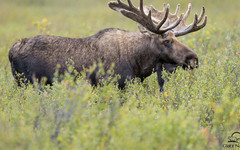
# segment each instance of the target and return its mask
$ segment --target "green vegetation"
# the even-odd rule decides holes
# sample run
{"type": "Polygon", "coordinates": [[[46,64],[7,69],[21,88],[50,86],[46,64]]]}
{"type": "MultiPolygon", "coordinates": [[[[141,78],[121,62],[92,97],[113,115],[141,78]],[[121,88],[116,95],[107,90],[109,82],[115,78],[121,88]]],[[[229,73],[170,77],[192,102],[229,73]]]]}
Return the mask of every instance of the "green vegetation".
{"type": "MultiPolygon", "coordinates": [[[[165,93],[159,93],[156,73],[152,75],[142,83],[137,79],[132,83],[128,83],[127,89],[120,91],[111,81],[103,81],[103,87],[92,88],[83,77],[78,79],[77,83],[74,83],[71,76],[67,75],[62,82],[56,82],[52,88],[45,86],[43,91],[38,85],[20,88],[15,84],[8,59],[8,52],[13,43],[18,39],[40,34],[49,34],[73,37],[85,37],[93,34],[102,29],[110,27],[116,27],[128,30],[138,30],[134,22],[109,9],[107,5],[108,0],[50,0],[1,0],[0,5],[0,136],[0,150],[11,150],[15,149],[24,150],[28,149],[32,150],[39,149],[49,150],[62,149],[130,149],[152,149],[167,150],[178,149],[187,150],[200,149],[221,149],[223,144],[227,142],[229,136],[236,131],[240,131],[240,32],[239,11],[240,1],[232,0],[225,1],[221,0],[202,1],[191,0],[193,7],[192,14],[201,10],[200,6],[205,5],[208,17],[207,27],[198,32],[178,38],[185,44],[195,50],[199,57],[200,68],[190,71],[185,71],[180,68],[170,76],[164,72],[165,79],[169,79],[164,86],[165,93]]],[[[163,3],[156,0],[149,0],[145,4],[153,4],[161,9],[163,3]]],[[[181,11],[186,10],[188,0],[180,1],[182,7],[181,11]]],[[[177,2],[170,1],[173,11],[177,2]]],[[[137,5],[137,0],[133,1],[137,5]]]]}

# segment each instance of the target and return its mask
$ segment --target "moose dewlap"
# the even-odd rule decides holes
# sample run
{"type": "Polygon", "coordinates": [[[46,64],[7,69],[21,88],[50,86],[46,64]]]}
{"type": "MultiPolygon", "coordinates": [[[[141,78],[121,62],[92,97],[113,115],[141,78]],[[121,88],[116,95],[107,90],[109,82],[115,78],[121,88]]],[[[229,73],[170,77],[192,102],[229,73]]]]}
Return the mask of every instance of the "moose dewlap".
{"type": "MultiPolygon", "coordinates": [[[[172,72],[176,66],[180,66],[192,69],[198,67],[198,58],[195,52],[178,41],[176,37],[184,35],[199,30],[205,26],[207,22],[207,16],[204,17],[205,9],[203,6],[200,16],[196,15],[192,24],[186,26],[186,22],[191,10],[191,3],[185,13],[178,16],[180,5],[178,5],[175,14],[169,13],[169,5],[164,5],[163,11],[159,11],[152,6],[148,7],[143,5],[143,0],[140,0],[140,4],[139,8],[135,7],[130,0],[128,0],[128,5],[119,0],[116,2],[109,2],[109,7],[136,22],[138,23],[139,31],[126,31],[121,29],[111,28],[105,29],[92,36],[84,38],[72,38],[44,35],[40,35],[28,38],[21,39],[14,44],[10,50],[9,55],[13,75],[20,86],[20,81],[33,83],[33,78],[37,78],[39,82],[44,77],[48,78],[46,84],[52,84],[54,75],[57,68],[57,63],[61,66],[58,70],[61,75],[67,70],[66,61],[69,59],[73,60],[75,69],[80,72],[85,68],[89,68],[94,63],[100,60],[103,64],[104,69],[108,70],[111,64],[115,63],[114,74],[120,75],[118,82],[119,87],[122,88],[125,86],[125,81],[138,77],[143,81],[147,77],[152,74],[153,70],[157,72],[159,85],[161,90],[163,89],[163,80],[161,74],[164,66],[167,71],[172,72]],[[22,77],[26,80],[21,80],[22,77]]],[[[99,77],[97,76],[98,66],[93,73],[86,75],[93,86],[99,83],[99,77]]]]}

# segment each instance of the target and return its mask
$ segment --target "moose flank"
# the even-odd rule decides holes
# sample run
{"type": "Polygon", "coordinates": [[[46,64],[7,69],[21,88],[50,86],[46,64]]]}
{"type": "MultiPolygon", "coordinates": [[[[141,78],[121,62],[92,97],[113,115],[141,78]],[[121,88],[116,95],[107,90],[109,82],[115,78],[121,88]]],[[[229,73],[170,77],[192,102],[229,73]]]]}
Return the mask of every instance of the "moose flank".
{"type": "MultiPolygon", "coordinates": [[[[176,37],[185,35],[189,33],[197,31],[203,28],[207,22],[207,16],[204,17],[205,11],[204,6],[200,15],[195,14],[194,20],[190,25],[186,25],[186,21],[191,11],[191,4],[189,4],[188,9],[185,14],[178,15],[180,5],[178,5],[175,14],[169,12],[169,5],[164,4],[163,11],[159,11],[152,6],[148,7],[143,5],[143,0],[140,0],[140,4],[139,8],[135,7],[130,0],[127,0],[128,4],[123,3],[121,0],[117,0],[117,2],[108,2],[110,8],[120,13],[124,16],[138,23],[139,31],[126,31],[121,29],[111,28],[105,29],[92,36],[84,38],[72,38],[44,35],[40,35],[19,40],[13,45],[9,52],[9,60],[11,64],[13,75],[19,86],[23,83],[33,83],[35,77],[40,82],[44,76],[47,79],[46,84],[53,84],[54,73],[57,69],[59,74],[63,74],[67,69],[66,61],[70,59],[74,61],[74,68],[79,72],[91,66],[95,63],[102,62],[104,70],[110,69],[111,64],[115,63],[114,71],[114,75],[120,75],[118,82],[119,88],[124,88],[125,82],[137,77],[143,80],[154,72],[157,72],[159,86],[161,91],[163,88],[162,70],[165,66],[166,71],[172,72],[176,66],[180,66],[191,69],[198,67],[198,58],[196,53],[192,50],[178,41],[176,37]],[[56,68],[58,63],[61,68],[56,68]]],[[[100,77],[98,74],[99,67],[95,67],[97,68],[86,76],[92,85],[98,85],[100,77]]]]}

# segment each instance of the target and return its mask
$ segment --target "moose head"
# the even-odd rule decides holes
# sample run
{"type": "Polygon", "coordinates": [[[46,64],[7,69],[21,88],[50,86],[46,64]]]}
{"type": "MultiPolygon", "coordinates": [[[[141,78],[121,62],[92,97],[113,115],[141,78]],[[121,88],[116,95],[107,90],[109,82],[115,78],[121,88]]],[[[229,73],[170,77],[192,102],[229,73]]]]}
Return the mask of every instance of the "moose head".
{"type": "Polygon", "coordinates": [[[167,62],[179,65],[185,67],[183,68],[189,67],[192,69],[198,67],[198,58],[195,52],[189,48],[178,41],[176,37],[185,35],[189,33],[194,32],[199,30],[205,26],[207,22],[207,17],[206,15],[202,24],[198,25],[202,20],[204,16],[205,12],[205,8],[203,7],[200,17],[195,13],[195,18],[192,24],[186,26],[186,21],[190,13],[191,9],[191,4],[189,4],[188,9],[185,14],[177,15],[180,9],[180,5],[178,5],[174,14],[169,13],[169,9],[170,5],[163,4],[164,10],[160,11],[153,7],[154,6],[148,7],[143,5],[143,0],[140,0],[140,8],[136,8],[132,3],[131,0],[128,0],[128,5],[124,3],[120,0],[116,2],[109,2],[109,7],[125,16],[138,23],[139,30],[151,39],[153,49],[157,50],[160,56],[160,61],[167,62]]]}

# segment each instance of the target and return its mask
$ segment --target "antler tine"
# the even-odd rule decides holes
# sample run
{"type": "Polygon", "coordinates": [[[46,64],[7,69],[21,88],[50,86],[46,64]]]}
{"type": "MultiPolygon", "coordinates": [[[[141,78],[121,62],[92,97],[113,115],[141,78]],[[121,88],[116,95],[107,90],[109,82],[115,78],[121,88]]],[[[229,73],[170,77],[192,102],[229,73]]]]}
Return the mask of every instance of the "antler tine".
{"type": "Polygon", "coordinates": [[[188,4],[188,9],[184,15],[183,20],[184,24],[185,23],[191,11],[191,3],[188,4]]]}
{"type": "Polygon", "coordinates": [[[150,10],[147,17],[148,17],[148,21],[150,22],[154,22],[152,20],[151,14],[151,10],[150,10]]]}
{"type": "Polygon", "coordinates": [[[199,24],[202,20],[205,13],[205,7],[202,7],[202,11],[200,17],[198,18],[198,22],[199,24]]]}
{"type": "Polygon", "coordinates": [[[166,21],[168,17],[169,11],[169,6],[168,8],[169,4],[166,8],[165,6],[165,11],[164,18],[161,20],[156,29],[157,29],[158,32],[161,27],[166,21]]]}
{"type": "Polygon", "coordinates": [[[143,10],[143,0],[140,0],[140,7],[139,5],[140,9],[140,11],[144,16],[145,14],[143,10]]]}
{"type": "Polygon", "coordinates": [[[132,0],[128,0],[128,3],[131,8],[133,8],[134,7],[131,1],[132,0]]]}
{"type": "Polygon", "coordinates": [[[173,15],[177,15],[180,9],[180,4],[178,4],[175,12],[173,15]]]}
{"type": "Polygon", "coordinates": [[[194,16],[194,22],[192,24],[193,27],[192,28],[197,25],[198,21],[198,15],[196,13],[194,16]]]}
{"type": "Polygon", "coordinates": [[[121,0],[117,0],[119,4],[124,4],[121,0]]]}
{"type": "Polygon", "coordinates": [[[166,3],[163,3],[163,9],[166,9],[166,3]]]}
{"type": "Polygon", "coordinates": [[[109,7],[119,12],[121,8],[128,10],[129,10],[129,6],[125,4],[120,0],[117,0],[117,4],[116,2],[110,2],[108,3],[109,7]],[[121,7],[120,8],[120,9],[117,8],[121,7]]]}
{"type": "Polygon", "coordinates": [[[198,26],[198,29],[196,31],[201,29],[206,26],[207,21],[207,17],[206,15],[202,24],[198,26]]]}

